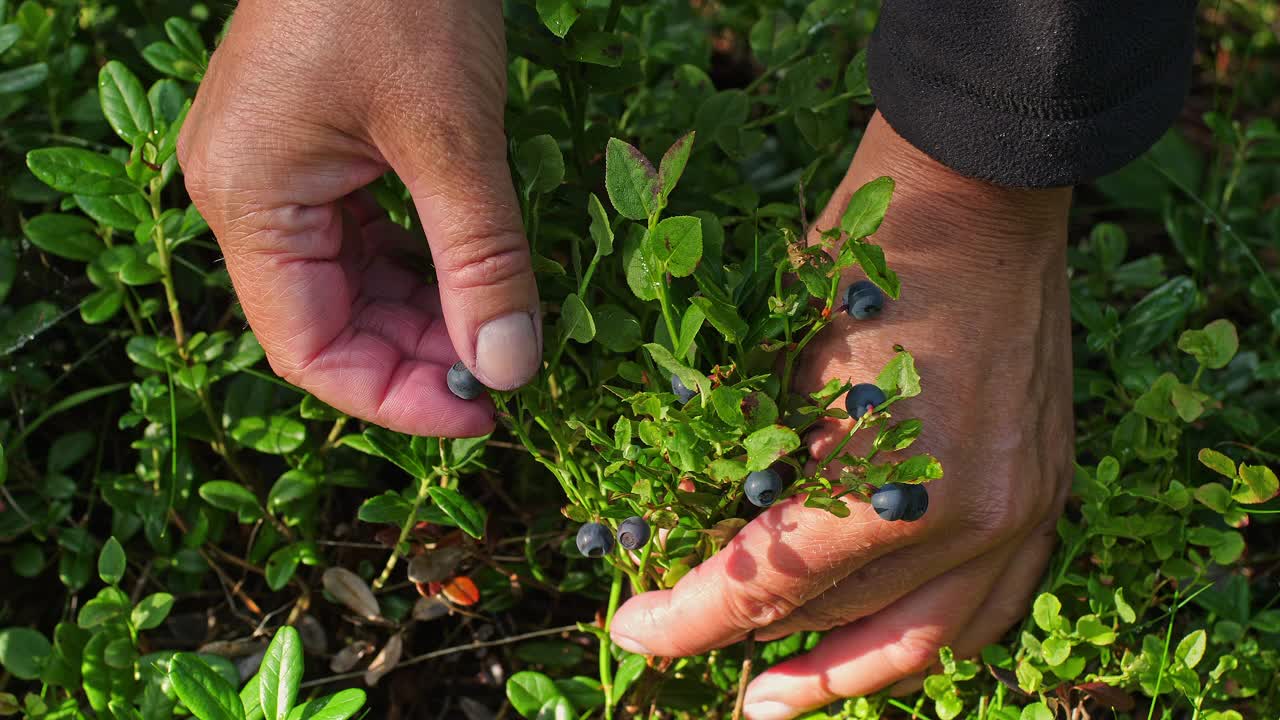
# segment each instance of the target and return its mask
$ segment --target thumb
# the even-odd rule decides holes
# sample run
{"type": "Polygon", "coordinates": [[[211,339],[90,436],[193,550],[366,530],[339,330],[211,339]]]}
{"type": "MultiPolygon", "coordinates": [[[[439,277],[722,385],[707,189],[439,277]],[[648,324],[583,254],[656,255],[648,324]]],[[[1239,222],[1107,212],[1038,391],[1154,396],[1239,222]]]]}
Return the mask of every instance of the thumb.
{"type": "Polygon", "coordinates": [[[402,155],[388,153],[388,159],[410,189],[423,225],[437,273],[442,311],[452,344],[459,357],[485,386],[499,390],[512,390],[530,381],[541,367],[542,336],[538,294],[518,204],[506,158],[506,139],[499,120],[473,118],[463,122],[442,119],[428,132],[417,135],[402,155]]]}

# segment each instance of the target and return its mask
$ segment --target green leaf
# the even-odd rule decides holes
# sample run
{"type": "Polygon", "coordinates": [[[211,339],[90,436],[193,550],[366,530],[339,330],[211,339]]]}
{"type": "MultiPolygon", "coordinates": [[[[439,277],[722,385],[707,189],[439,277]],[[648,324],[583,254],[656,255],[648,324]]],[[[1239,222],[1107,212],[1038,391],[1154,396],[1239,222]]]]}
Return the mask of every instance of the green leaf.
{"type": "MultiPolygon", "coordinates": [[[[679,336],[675,341],[674,355],[678,358],[689,358],[698,333],[707,318],[699,306],[693,304],[680,319],[679,336]]],[[[665,325],[661,328],[665,331],[665,325]]]]}
{"type": "Polygon", "coordinates": [[[109,320],[117,314],[123,305],[125,290],[119,286],[114,286],[95,291],[86,297],[80,304],[80,312],[82,320],[88,325],[100,324],[109,320]]]}
{"type": "Polygon", "coordinates": [[[364,501],[358,511],[358,519],[364,522],[378,524],[403,525],[408,519],[411,509],[411,504],[397,493],[387,492],[381,495],[375,496],[364,501]]]}
{"type": "Polygon", "coordinates": [[[581,11],[577,4],[576,0],[537,0],[536,7],[539,16],[545,26],[558,37],[563,39],[580,15],[581,11]]]}
{"type": "Polygon", "coordinates": [[[849,240],[847,246],[868,278],[872,282],[885,292],[891,299],[897,299],[900,295],[900,281],[896,273],[887,267],[883,251],[878,245],[859,240],[849,240]]]}
{"type": "Polygon", "coordinates": [[[1232,498],[1241,503],[1248,504],[1253,504],[1265,502],[1276,496],[1280,486],[1276,474],[1267,466],[1252,466],[1241,463],[1239,477],[1240,482],[1232,491],[1232,498]]]}
{"type": "Polygon", "coordinates": [[[1134,408],[1137,413],[1153,420],[1164,422],[1172,422],[1178,417],[1177,410],[1173,403],[1173,393],[1175,388],[1182,385],[1173,374],[1166,372],[1156,379],[1148,390],[1134,401],[1134,408]]]}
{"type": "Polygon", "coordinates": [[[233,438],[239,443],[263,453],[281,455],[292,452],[300,447],[305,440],[306,428],[299,420],[285,415],[275,415],[268,417],[242,417],[231,426],[230,432],[233,438]]]}
{"type": "Polygon", "coordinates": [[[1122,355],[1133,356],[1148,352],[1169,338],[1184,321],[1195,301],[1197,292],[1192,279],[1179,275],[1153,290],[1129,310],[1123,322],[1122,355]]]}
{"type": "Polygon", "coordinates": [[[666,347],[656,343],[649,343],[644,346],[656,364],[668,372],[677,376],[687,388],[697,388],[700,394],[705,396],[711,393],[711,384],[705,375],[682,364],[676,358],[666,347]]]}
{"type": "Polygon", "coordinates": [[[1202,330],[1188,330],[1183,332],[1176,345],[1179,349],[1194,356],[1199,364],[1211,369],[1219,369],[1226,366],[1235,355],[1239,347],[1239,342],[1235,325],[1228,320],[1220,319],[1207,324],[1202,330]]]}
{"type": "MultiPolygon", "coordinates": [[[[608,67],[620,67],[627,56],[629,42],[627,38],[616,33],[589,31],[575,34],[567,51],[570,57],[580,62],[608,67]]],[[[631,42],[633,53],[635,49],[633,40],[631,42]]]]}
{"type": "Polygon", "coordinates": [[[43,61],[2,72],[0,72],[0,95],[22,92],[32,89],[42,84],[48,76],[48,66],[43,61]]]}
{"type": "Polygon", "coordinates": [[[1201,463],[1210,469],[1230,479],[1235,479],[1237,476],[1236,465],[1229,457],[1222,453],[1208,448],[1204,448],[1199,451],[1198,458],[1201,463]]]}
{"type": "Polygon", "coordinates": [[[37,216],[28,221],[23,228],[25,236],[35,245],[45,251],[63,258],[85,262],[92,261],[105,247],[101,238],[97,235],[95,225],[86,218],[76,215],[53,213],[46,213],[37,216]]]}
{"type": "Polygon", "coordinates": [[[1060,665],[1068,659],[1070,655],[1072,647],[1070,641],[1060,637],[1052,636],[1045,639],[1041,647],[1041,653],[1045,662],[1051,666],[1056,666],[1060,665]]]}
{"type": "Polygon", "coordinates": [[[105,587],[97,595],[82,605],[77,616],[77,624],[84,629],[94,628],[129,614],[131,610],[131,604],[127,595],[115,587],[105,587]]]}
{"type": "Polygon", "coordinates": [[[633,220],[645,220],[653,213],[657,212],[660,184],[657,173],[652,164],[638,149],[617,138],[610,138],[606,148],[606,189],[611,202],[619,214],[633,220]]]}
{"type": "Polygon", "coordinates": [[[1179,642],[1175,651],[1174,657],[1181,662],[1188,668],[1195,668],[1203,658],[1207,647],[1207,632],[1203,629],[1199,629],[1190,633],[1179,642]]]}
{"type": "Polygon", "coordinates": [[[277,630],[262,660],[259,671],[259,702],[267,720],[286,720],[296,700],[303,673],[303,654],[300,636],[295,628],[285,625],[277,630]]]}
{"type": "Polygon", "coordinates": [[[304,543],[294,543],[277,549],[270,554],[264,568],[265,577],[269,588],[275,591],[284,588],[293,577],[300,563],[306,547],[304,543]]]}
{"type": "Polygon", "coordinates": [[[99,73],[98,88],[103,114],[118,136],[127,143],[133,144],[151,133],[154,127],[150,103],[140,81],[123,63],[113,60],[104,65],[99,73]]]}
{"type": "Polygon", "coordinates": [[[886,176],[869,181],[852,194],[841,219],[840,229],[852,239],[860,239],[872,235],[881,224],[891,199],[895,186],[894,180],[886,176]]]}
{"type": "Polygon", "coordinates": [[[614,686],[615,698],[621,698],[626,697],[626,692],[631,686],[643,673],[647,665],[644,655],[628,654],[626,658],[621,661],[614,676],[614,686]]]}
{"type": "Polygon", "coordinates": [[[421,478],[427,476],[427,471],[421,459],[413,450],[410,439],[406,436],[380,427],[368,427],[363,434],[365,439],[376,453],[382,457],[388,459],[414,478],[421,478]]]}
{"type": "Polygon", "coordinates": [[[1032,612],[1033,618],[1037,626],[1045,632],[1053,632],[1061,626],[1061,604],[1057,597],[1050,593],[1041,593],[1034,602],[1032,612]]]}
{"type": "MultiPolygon", "coordinates": [[[[1019,720],[1054,720],[1054,714],[1046,705],[1041,702],[1037,702],[1033,704],[1025,706],[1020,713],[1019,720]]],[[[1037,680],[1036,686],[1040,683],[1037,680]]],[[[1026,689],[1025,684],[1022,688],[1026,689]]]]}
{"type": "Polygon", "coordinates": [[[523,180],[525,191],[531,193],[546,193],[552,191],[563,182],[565,171],[564,158],[556,141],[550,134],[543,134],[528,139],[520,144],[515,154],[515,163],[520,176],[523,180]]]}
{"type": "Polygon", "coordinates": [[[1108,645],[1115,641],[1116,633],[1112,628],[1104,624],[1094,615],[1086,615],[1077,619],[1075,632],[1081,638],[1095,645],[1108,645]]]}
{"type": "Polygon", "coordinates": [[[690,216],[676,216],[661,220],[651,233],[645,235],[644,252],[656,260],[660,268],[677,277],[684,277],[693,273],[702,255],[702,230],[700,218],[690,216]]]}
{"type": "Polygon", "coordinates": [[[590,219],[590,235],[596,246],[596,256],[603,257],[612,254],[614,246],[614,234],[604,207],[596,194],[591,192],[588,201],[588,212],[590,219]]]}
{"type": "Polygon", "coordinates": [[[737,308],[732,305],[715,300],[705,296],[695,296],[689,301],[701,310],[707,319],[725,338],[729,343],[737,343],[745,337],[749,329],[738,313],[737,308]]]}
{"type": "Polygon", "coordinates": [[[33,174],[43,182],[58,191],[89,196],[109,196],[137,192],[137,186],[127,177],[124,166],[117,160],[106,155],[78,148],[56,147],[33,150],[27,154],[26,162],[33,174]]]}
{"type": "Polygon", "coordinates": [[[530,671],[522,671],[511,676],[506,683],[506,695],[512,706],[521,716],[529,720],[537,718],[539,710],[549,701],[562,696],[551,678],[541,673],[530,671]]]}
{"type": "Polygon", "coordinates": [[[11,627],[0,630],[0,664],[7,672],[22,680],[36,680],[52,653],[52,646],[45,636],[33,629],[21,627],[11,627]]]}
{"type": "Polygon", "coordinates": [[[660,162],[659,171],[662,201],[664,205],[683,173],[691,153],[696,133],[690,132],[680,138],[668,148],[660,162]]]}
{"type": "Polygon", "coordinates": [[[17,275],[17,259],[14,247],[16,242],[9,238],[0,238],[0,303],[3,303],[8,296],[13,286],[14,281],[17,275]]]}
{"type": "Polygon", "coordinates": [[[454,489],[436,486],[430,486],[428,491],[436,505],[466,533],[477,539],[482,538],[486,521],[486,512],[484,508],[473,502],[454,489]]]}
{"type": "Polygon", "coordinates": [[[629,353],[641,345],[642,333],[638,319],[623,307],[612,304],[597,306],[593,313],[596,324],[596,341],[612,352],[619,353],[629,353]]]}
{"type": "Polygon", "coordinates": [[[165,21],[164,27],[166,34],[170,40],[181,52],[194,60],[204,59],[206,53],[204,42],[197,28],[189,22],[180,17],[171,17],[165,21]]]}
{"type": "Polygon", "coordinates": [[[885,366],[877,377],[875,384],[882,389],[889,398],[897,397],[906,398],[913,397],[920,394],[921,390],[920,378],[914,366],[914,359],[908,351],[899,351],[885,366]]]}
{"type": "Polygon", "coordinates": [[[192,714],[199,720],[245,720],[244,708],[234,687],[203,660],[191,653],[177,653],[170,662],[169,678],[175,693],[192,714]]]}
{"type": "Polygon", "coordinates": [[[105,542],[99,554],[98,561],[98,574],[102,581],[109,585],[116,585],[123,577],[126,567],[126,559],[124,550],[115,537],[111,536],[105,542]]]}
{"type": "Polygon", "coordinates": [[[588,343],[594,339],[597,331],[595,322],[590,311],[575,292],[566,297],[561,307],[560,325],[562,336],[574,340],[579,343],[588,343]]]}
{"type": "Polygon", "coordinates": [[[261,508],[256,497],[251,491],[235,482],[225,481],[210,481],[201,485],[198,492],[201,498],[214,507],[230,512],[236,513],[242,518],[256,520],[262,516],[261,508]]]}
{"type": "Polygon", "coordinates": [[[274,512],[290,504],[309,497],[317,491],[320,481],[315,475],[302,470],[289,470],[282,474],[273,485],[268,495],[267,504],[274,512]]]}
{"type": "Polygon", "coordinates": [[[774,425],[759,429],[749,435],[743,443],[747,451],[747,470],[757,471],[766,469],[780,458],[796,450],[800,444],[799,436],[791,429],[780,425],[774,425]]]}
{"type": "Polygon", "coordinates": [[[130,614],[130,624],[137,630],[148,630],[159,626],[167,617],[171,610],[174,603],[174,598],[171,594],[163,592],[157,592],[142,599],[132,610],[130,614]]]}
{"type": "Polygon", "coordinates": [[[909,419],[879,431],[873,443],[875,449],[890,452],[900,451],[910,446],[920,434],[923,428],[923,423],[917,419],[909,419]]]}
{"type": "Polygon", "coordinates": [[[356,688],[350,688],[334,694],[311,700],[295,708],[289,713],[287,720],[347,720],[359,712],[366,702],[366,691],[356,688]]]}
{"type": "MultiPolygon", "coordinates": [[[[0,53],[3,53],[13,46],[22,36],[22,29],[18,24],[10,24],[0,25],[0,53]]],[[[0,12],[0,19],[4,19],[4,14],[0,12]]]]}

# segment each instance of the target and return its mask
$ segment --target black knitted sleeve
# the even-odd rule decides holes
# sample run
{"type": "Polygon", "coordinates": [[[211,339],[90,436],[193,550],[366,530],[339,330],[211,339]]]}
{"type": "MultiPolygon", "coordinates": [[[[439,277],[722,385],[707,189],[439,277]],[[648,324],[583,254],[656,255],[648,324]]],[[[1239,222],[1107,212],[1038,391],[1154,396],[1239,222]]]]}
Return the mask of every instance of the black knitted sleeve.
{"type": "Polygon", "coordinates": [[[869,80],[879,110],[894,129],[917,148],[960,173],[1002,185],[1032,187],[1071,185],[1110,172],[1137,157],[1167,129],[1181,109],[1190,81],[1194,34],[1195,0],[884,0],[881,17],[868,49],[869,80]]]}

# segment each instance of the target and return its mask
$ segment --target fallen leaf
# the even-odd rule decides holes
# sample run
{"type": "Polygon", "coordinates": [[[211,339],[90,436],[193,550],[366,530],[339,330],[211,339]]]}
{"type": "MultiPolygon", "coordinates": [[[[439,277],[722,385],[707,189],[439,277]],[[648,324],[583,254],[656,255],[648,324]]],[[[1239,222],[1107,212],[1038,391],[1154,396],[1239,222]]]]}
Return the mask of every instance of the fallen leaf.
{"type": "Polygon", "coordinates": [[[414,583],[426,583],[442,581],[454,575],[458,565],[465,555],[465,549],[460,546],[448,546],[425,551],[411,560],[408,565],[408,578],[414,583]]]}
{"type": "Polygon", "coordinates": [[[372,652],[375,648],[372,643],[365,641],[359,641],[346,646],[334,655],[330,662],[330,670],[335,673],[344,673],[350,671],[366,655],[372,652]]]}
{"type": "Polygon", "coordinates": [[[397,633],[390,638],[382,649],[373,660],[364,675],[364,681],[367,686],[371,687],[375,685],[400,662],[403,649],[403,634],[397,633]]]}
{"type": "Polygon", "coordinates": [[[323,587],[339,601],[361,617],[370,620],[380,619],[380,611],[377,601],[367,583],[355,573],[340,567],[332,567],[325,571],[322,578],[323,587]]]}
{"type": "Polygon", "coordinates": [[[416,602],[412,611],[412,616],[414,620],[421,621],[430,621],[447,615],[449,611],[449,606],[438,598],[430,597],[420,597],[416,602]]]}

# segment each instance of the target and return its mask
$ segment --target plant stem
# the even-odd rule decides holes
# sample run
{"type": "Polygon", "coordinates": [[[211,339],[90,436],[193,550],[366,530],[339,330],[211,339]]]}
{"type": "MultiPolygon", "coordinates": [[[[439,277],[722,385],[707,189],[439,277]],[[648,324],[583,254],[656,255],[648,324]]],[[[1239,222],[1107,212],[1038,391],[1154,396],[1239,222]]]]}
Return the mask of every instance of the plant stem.
{"type": "Polygon", "coordinates": [[[160,263],[161,278],[173,327],[174,335],[181,355],[185,358],[185,333],[173,279],[169,249],[164,233],[163,225],[160,221],[161,214],[159,189],[153,180],[152,189],[147,195],[155,223],[153,231],[153,237],[160,263]]]}
{"type": "Polygon", "coordinates": [[[385,584],[398,563],[400,546],[404,543],[414,523],[419,509],[428,493],[430,477],[419,478],[419,487],[418,492],[412,504],[410,512],[402,527],[396,543],[381,574],[373,583],[371,587],[375,592],[381,589],[385,584]]]}
{"type": "Polygon", "coordinates": [[[733,714],[733,720],[741,720],[743,711],[746,691],[751,678],[753,658],[756,640],[754,630],[746,636],[744,648],[744,656],[741,669],[736,699],[733,714]]]}
{"type": "Polygon", "coordinates": [[[608,636],[613,618],[619,604],[621,592],[623,575],[620,566],[615,565],[604,625],[605,635],[600,639],[599,662],[599,672],[605,698],[605,720],[613,720],[613,709],[617,699],[613,697],[613,682],[611,662],[611,641],[608,636]]]}

